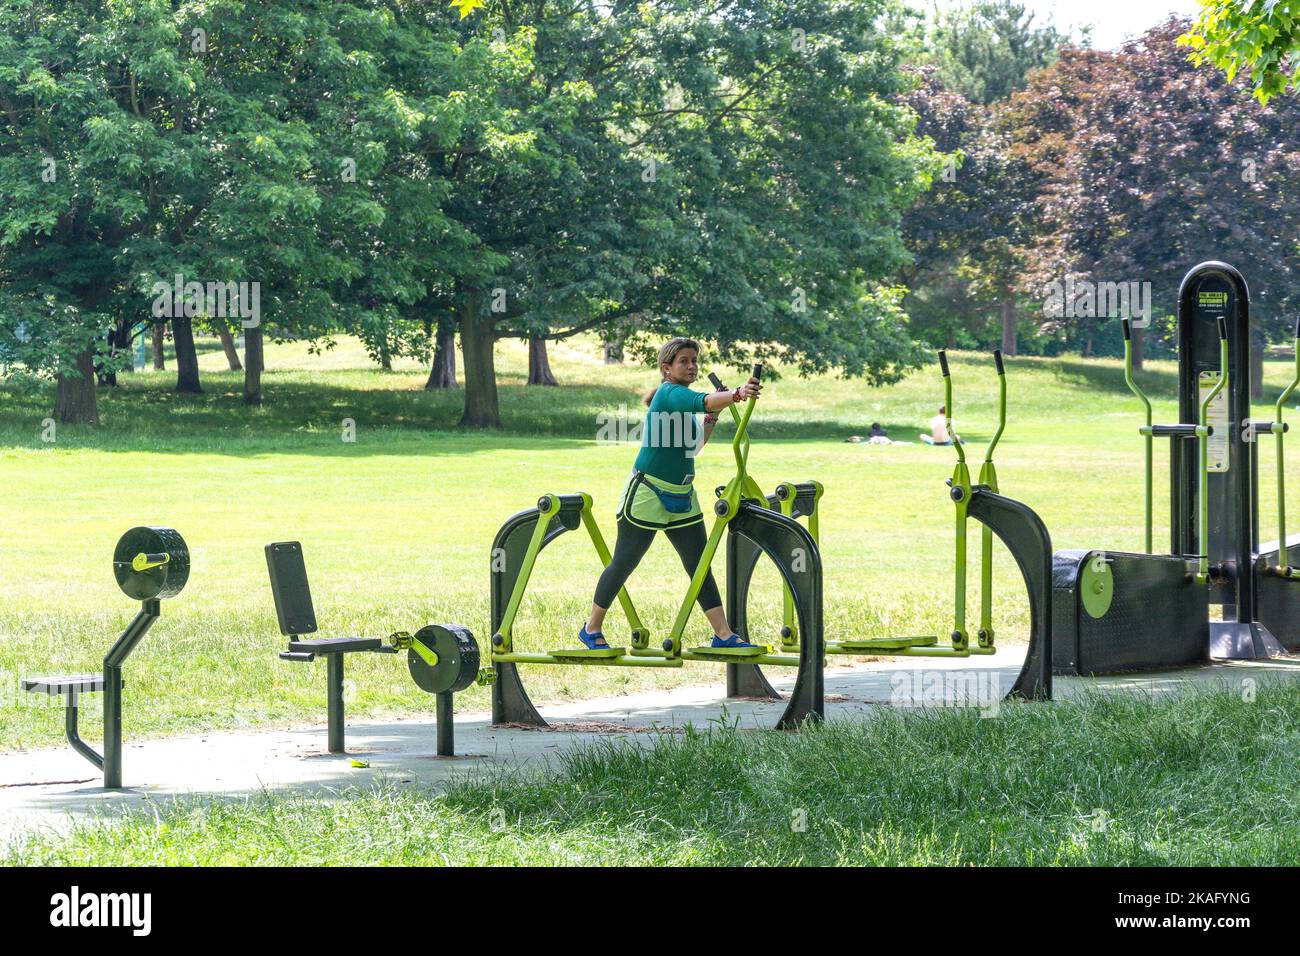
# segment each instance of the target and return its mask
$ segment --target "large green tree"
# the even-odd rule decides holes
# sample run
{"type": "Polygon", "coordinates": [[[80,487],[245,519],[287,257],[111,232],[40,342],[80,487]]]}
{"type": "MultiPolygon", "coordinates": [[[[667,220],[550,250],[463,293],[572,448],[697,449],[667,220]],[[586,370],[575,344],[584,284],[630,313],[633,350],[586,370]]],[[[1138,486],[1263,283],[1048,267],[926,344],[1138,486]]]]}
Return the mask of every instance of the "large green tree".
{"type": "Polygon", "coordinates": [[[1300,301],[1300,148],[1294,133],[1300,126],[1300,103],[1287,97],[1261,107],[1244,81],[1228,82],[1218,71],[1193,66],[1175,42],[1188,23],[1172,18],[1115,53],[1068,49],[1054,66],[1033,77],[1029,88],[1015,98],[1006,118],[1017,146],[1042,178],[1035,239],[1026,250],[1025,285],[1031,289],[1070,274],[1090,281],[1151,282],[1156,317],[1173,313],[1179,280],[1198,260],[1219,259],[1237,264],[1248,277],[1264,334],[1277,338],[1291,327],[1300,301]]]}
{"type": "Polygon", "coordinates": [[[1024,86],[1030,72],[1053,63],[1060,48],[1072,40],[1070,34],[1058,30],[1050,20],[1044,20],[1017,0],[977,0],[934,9],[926,25],[921,57],[935,69],[941,85],[985,106],[1003,100],[1024,86]]]}
{"type": "Polygon", "coordinates": [[[899,52],[878,21],[893,8],[882,2],[839,4],[818,0],[744,0],[706,9],[685,0],[650,3],[489,3],[481,20],[464,25],[464,54],[489,57],[496,74],[490,87],[467,92],[460,148],[442,157],[442,172],[456,184],[444,208],[475,242],[449,265],[458,275],[446,293],[456,314],[465,359],[465,425],[494,426],[500,421],[492,348],[500,337],[560,337],[637,316],[647,333],[688,332],[718,341],[724,361],[774,355],[808,370],[835,367],[881,380],[918,361],[894,293],[880,286],[905,256],[896,231],[901,210],[937,169],[931,149],[911,136],[909,116],[888,100],[903,87],[899,52]]]}
{"type": "Polygon", "coordinates": [[[1230,81],[1240,74],[1246,75],[1261,103],[1266,103],[1274,96],[1291,90],[1300,91],[1300,0],[1201,0],[1202,11],[1196,22],[1179,40],[1192,49],[1195,63],[1209,62],[1222,69],[1230,81]]]}
{"type": "MultiPolygon", "coordinates": [[[[434,31],[398,6],[339,2],[101,2],[52,3],[12,0],[0,5],[0,190],[13,199],[0,211],[0,292],[11,351],[31,369],[58,378],[56,409],[63,420],[95,420],[94,363],[113,367],[105,336],[155,320],[156,284],[233,282],[258,291],[260,315],[247,317],[246,398],[260,402],[261,330],[313,338],[342,328],[363,329],[427,296],[430,286],[451,280],[438,267],[454,226],[438,212],[447,193],[413,146],[454,141],[457,101],[439,93],[477,84],[458,80],[455,68],[463,59],[448,22],[434,31]]],[[[200,388],[192,335],[193,314],[172,316],[180,391],[200,388]]]]}

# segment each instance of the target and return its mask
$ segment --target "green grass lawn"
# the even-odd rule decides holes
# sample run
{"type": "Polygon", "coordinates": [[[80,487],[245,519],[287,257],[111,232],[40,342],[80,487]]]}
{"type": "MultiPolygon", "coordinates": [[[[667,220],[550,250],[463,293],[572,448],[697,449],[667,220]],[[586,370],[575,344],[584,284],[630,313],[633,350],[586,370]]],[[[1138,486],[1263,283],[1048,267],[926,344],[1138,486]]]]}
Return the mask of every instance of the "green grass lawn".
{"type": "Polygon", "coordinates": [[[543,773],[463,783],[444,795],[397,786],[377,792],[344,792],[337,801],[263,794],[241,802],[170,801],[115,820],[84,823],[63,837],[42,835],[0,850],[0,864],[417,865],[649,865],[927,864],[1212,866],[1291,863],[1300,858],[1300,815],[1293,797],[1300,785],[1300,686],[1264,684],[1251,704],[1227,693],[1192,692],[1178,699],[1098,698],[1063,704],[1006,704],[994,720],[969,710],[906,715],[886,710],[874,721],[807,728],[797,733],[740,732],[728,727],[660,738],[648,750],[608,742],[565,753],[543,773]]]}
{"type": "MultiPolygon", "coordinates": [[[[576,340],[551,350],[561,388],[525,387],[523,348],[500,348],[504,433],[457,433],[460,394],[422,392],[425,371],[410,362],[384,374],[350,341],[318,357],[299,343],[269,349],[265,408],[247,410],[215,344],[203,352],[205,395],[177,397],[171,372],[125,375],[120,390],[101,392],[101,427],[62,427],[52,445],[40,439],[51,396],[0,390],[0,471],[8,493],[0,499],[0,750],[60,742],[62,711],[16,690],[21,674],[91,671],[136,609],[113,585],[109,557],[119,533],[136,524],[171,524],[185,535],[194,556],[190,582],[128,664],[125,726],[131,736],[324,720],[323,673],[283,661],[261,548],[272,540],[302,539],[323,633],[383,635],[437,621],[464,622],[484,642],[488,633],[487,565],[491,537],[504,518],[548,491],[590,490],[606,535],[613,534],[612,503],[634,457],[634,446],[596,442],[601,414],[641,415],[640,395],[656,376],[642,367],[606,367],[593,340],[576,340]],[[345,418],[356,422],[357,442],[342,441],[345,418]]],[[[913,439],[943,397],[937,368],[931,366],[894,387],[871,389],[851,380],[787,377],[771,381],[754,421],[751,471],[763,486],[816,477],[826,484],[822,529],[829,636],[939,633],[950,629],[952,509],[943,484],[953,465],[952,451],[917,444],[881,448],[842,441],[879,420],[898,438],[913,439]]],[[[1142,540],[1139,415],[1117,362],[1026,358],[1008,362],[1010,422],[997,458],[1004,491],[1039,510],[1059,547],[1139,548],[1142,540]]],[[[576,533],[547,549],[515,633],[521,650],[570,645],[590,601],[599,562],[576,533]]],[[[538,702],[721,679],[712,665],[692,664],[678,671],[587,668],[532,668],[525,677],[538,702]]],[[[350,709],[355,716],[431,712],[433,702],[412,687],[401,659],[377,656],[350,661],[350,709]]],[[[958,355],[954,363],[955,418],[974,453],[991,431],[997,382],[987,356],[958,355]]],[[[660,542],[634,576],[629,588],[649,627],[666,632],[686,582],[672,549],[660,542]]],[[[995,582],[999,639],[1014,642],[1027,626],[1027,601],[1005,554],[995,582]]],[[[1174,365],[1153,362],[1142,382],[1160,400],[1156,420],[1173,420],[1174,365]]],[[[774,573],[767,569],[755,584],[755,616],[774,631],[781,606],[774,573]]],[[[700,486],[710,488],[728,477],[731,455],[719,445],[700,458],[700,486]]],[[[1287,380],[1287,363],[1268,364],[1266,400],[1287,380]]],[[[462,710],[486,709],[487,690],[474,687],[460,701],[462,710]]],[[[1265,481],[1260,521],[1273,526],[1273,488],[1265,481]]],[[[1165,495],[1157,493],[1157,528],[1164,527],[1165,495]]],[[[1269,475],[1274,448],[1265,442],[1262,466],[1269,475]]],[[[610,629],[617,641],[622,624],[615,610],[610,629]]],[[[86,736],[99,734],[92,708],[86,736]]]]}

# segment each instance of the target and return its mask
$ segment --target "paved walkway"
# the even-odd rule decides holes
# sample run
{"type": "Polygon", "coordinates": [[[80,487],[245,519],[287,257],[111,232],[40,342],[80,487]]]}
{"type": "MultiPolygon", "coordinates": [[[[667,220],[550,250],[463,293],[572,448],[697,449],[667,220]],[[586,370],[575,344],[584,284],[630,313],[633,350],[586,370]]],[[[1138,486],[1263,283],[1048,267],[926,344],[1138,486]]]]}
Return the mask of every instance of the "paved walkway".
{"type": "MultiPolygon", "coordinates": [[[[269,789],[326,795],[344,788],[388,784],[436,786],[456,777],[508,766],[540,766],[564,749],[599,738],[615,738],[643,745],[660,733],[689,724],[703,727],[726,718],[745,727],[771,727],[784,709],[780,702],[723,699],[716,684],[541,707],[554,729],[493,728],[484,712],[456,716],[457,758],[437,758],[433,721],[425,717],[348,724],[349,755],[326,754],[324,724],[288,730],[213,734],[127,742],[123,758],[125,791],[103,791],[99,773],[68,747],[0,754],[0,842],[32,828],[65,826],[68,821],[176,795],[201,794],[236,798],[269,789]]],[[[962,702],[991,713],[1019,670],[1022,652],[1010,647],[996,658],[972,658],[934,662],[897,660],[854,666],[832,666],[826,671],[827,715],[830,720],[860,719],[885,706],[932,706],[962,702]]],[[[1055,679],[1058,700],[1093,690],[1171,693],[1198,683],[1240,688],[1246,679],[1300,678],[1300,658],[1280,661],[1223,663],[1196,669],[1097,679],[1055,679]]],[[[768,676],[781,691],[792,684],[769,669],[768,676]]]]}

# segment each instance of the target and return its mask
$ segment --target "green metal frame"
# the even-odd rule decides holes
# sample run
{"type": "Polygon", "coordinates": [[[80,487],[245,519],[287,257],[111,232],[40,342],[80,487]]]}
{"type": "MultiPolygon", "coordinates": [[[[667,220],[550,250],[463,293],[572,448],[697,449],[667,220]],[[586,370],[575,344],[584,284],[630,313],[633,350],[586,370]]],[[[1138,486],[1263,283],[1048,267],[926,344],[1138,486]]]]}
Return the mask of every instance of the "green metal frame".
{"type": "MultiPolygon", "coordinates": [[[[551,654],[527,654],[513,652],[513,626],[550,524],[561,511],[560,498],[555,494],[545,494],[539,500],[539,515],[501,623],[497,631],[500,641],[493,643],[491,663],[581,663],[611,666],[680,666],[680,662],[674,662],[625,656],[612,647],[608,653],[590,652],[590,656],[558,656],[551,654]]],[[[581,520],[604,567],[613,559],[610,551],[592,511],[593,499],[588,493],[582,493],[581,520]]],[[[625,587],[618,592],[618,599],[634,635],[632,654],[645,649],[650,638],[625,587]]]]}
{"type": "Polygon", "coordinates": [[[1152,404],[1147,396],[1136,383],[1132,374],[1132,346],[1129,322],[1126,318],[1123,322],[1124,336],[1124,372],[1126,384],[1136,397],[1143,402],[1145,413],[1145,425],[1139,431],[1144,437],[1145,449],[1144,547],[1147,554],[1153,553],[1153,445],[1154,437],[1152,432],[1153,420],[1152,404]]]}
{"type": "Polygon", "coordinates": [[[1276,463],[1278,530],[1278,548],[1279,564],[1271,570],[1278,576],[1289,578],[1300,578],[1300,570],[1290,568],[1286,534],[1285,495],[1285,470],[1283,448],[1283,438],[1286,428],[1283,419],[1283,409],[1286,402],[1300,384],[1300,319],[1297,319],[1293,342],[1295,357],[1295,374],[1291,382],[1279,397],[1275,405],[1274,420],[1270,429],[1276,440],[1276,463]]]}
{"type": "Polygon", "coordinates": [[[1208,409],[1213,400],[1220,394],[1228,383],[1229,371],[1228,343],[1225,322],[1220,318],[1220,374],[1216,383],[1204,397],[1199,405],[1197,431],[1199,466],[1198,497],[1198,570],[1195,577],[1197,584],[1205,585],[1209,577],[1208,539],[1208,442],[1210,434],[1208,423],[1208,409]]]}
{"type": "MultiPolygon", "coordinates": [[[[751,398],[745,404],[744,413],[738,413],[733,404],[732,413],[738,424],[731,443],[737,471],[724,487],[714,507],[717,518],[668,637],[664,643],[664,650],[671,657],[683,656],[682,639],[692,611],[728,524],[738,511],[741,501],[746,498],[758,501],[766,507],[766,499],[758,485],[748,473],[747,466],[751,443],[748,434],[748,425],[756,404],[755,399],[751,398]]],[[[746,662],[780,663],[781,661],[761,661],[755,658],[745,657],[746,662]]],[[[695,652],[684,652],[688,659],[696,656],[695,652]]],[[[797,657],[789,660],[797,665],[797,657]]]]}
{"type": "MultiPolygon", "coordinates": [[[[1198,419],[1194,431],[1198,446],[1198,544],[1199,552],[1195,579],[1198,584],[1206,584],[1209,578],[1209,562],[1207,550],[1208,530],[1208,441],[1212,431],[1208,423],[1208,407],[1227,385],[1229,377],[1229,351],[1226,322],[1219,318],[1220,373],[1214,385],[1201,400],[1198,407],[1198,419]]],[[[1124,363],[1125,381],[1131,391],[1142,401],[1145,411],[1145,424],[1138,429],[1145,440],[1145,511],[1144,532],[1146,553],[1153,553],[1152,521],[1153,483],[1153,452],[1152,445],[1156,432],[1152,420],[1152,406],[1150,400],[1133,379],[1132,370],[1131,322],[1124,318],[1122,325],[1124,340],[1124,363]]],[[[1291,391],[1287,390],[1276,411],[1274,428],[1279,428],[1281,402],[1291,391]]],[[[1300,382],[1300,359],[1297,363],[1297,381],[1300,382]]],[[[1279,453],[1281,438],[1279,433],[1279,453]]]]}
{"type": "MultiPolygon", "coordinates": [[[[788,586],[783,583],[783,605],[781,637],[782,650],[792,652],[798,650],[800,639],[799,628],[793,595],[788,586]]],[[[795,484],[787,481],[778,485],[776,496],[778,501],[777,510],[788,518],[794,518],[794,510],[797,498],[797,489],[795,484]],[[786,489],[786,495],[781,497],[780,488],[786,489]]],[[[825,489],[819,481],[810,482],[814,489],[812,510],[807,515],[808,520],[807,525],[810,536],[820,547],[819,524],[819,513],[820,501],[825,489]]]]}
{"type": "MultiPolygon", "coordinates": [[[[950,636],[951,646],[938,646],[938,638],[931,636],[839,641],[827,644],[827,653],[851,655],[938,657],[963,657],[996,654],[992,618],[992,529],[982,524],[980,571],[981,595],[980,623],[976,646],[971,645],[966,627],[969,505],[976,487],[972,482],[964,449],[953,428],[952,411],[953,407],[951,378],[945,350],[940,350],[939,357],[944,384],[945,408],[945,423],[957,456],[957,462],[949,482],[951,499],[955,504],[954,626],[950,636]]],[[[999,349],[994,355],[999,381],[998,425],[986,449],[977,486],[998,494],[998,481],[993,455],[1006,427],[1006,383],[1001,354],[999,349]]]]}
{"type": "MultiPolygon", "coordinates": [[[[651,647],[649,630],[643,625],[625,588],[617,596],[635,636],[626,654],[621,648],[557,651],[549,653],[518,653],[513,650],[513,626],[538,556],[544,544],[550,523],[560,511],[559,495],[549,494],[540,499],[549,506],[540,514],[493,643],[490,661],[494,664],[546,664],[641,667],[681,667],[686,659],[728,664],[744,663],[799,667],[799,656],[756,652],[751,649],[706,648],[684,649],[682,640],[694,606],[730,520],[736,516],[742,501],[749,498],[767,507],[766,498],[746,468],[751,444],[747,429],[756,404],[754,398],[746,402],[743,413],[730,406],[737,428],[731,444],[737,470],[722,490],[713,508],[717,517],[670,632],[659,648],[651,647]]],[[[592,497],[582,492],[581,519],[603,564],[607,566],[612,557],[592,512],[592,497]]]]}
{"type": "MultiPolygon", "coordinates": [[[[992,555],[993,533],[991,527],[981,524],[981,606],[980,627],[977,637],[978,646],[990,648],[994,647],[994,631],[992,623],[992,555]]],[[[1003,434],[1006,422],[1006,381],[1004,368],[999,353],[997,363],[997,373],[999,384],[999,415],[998,426],[986,449],[978,480],[979,484],[995,494],[999,492],[996,470],[993,460],[993,453],[1003,434]]]]}

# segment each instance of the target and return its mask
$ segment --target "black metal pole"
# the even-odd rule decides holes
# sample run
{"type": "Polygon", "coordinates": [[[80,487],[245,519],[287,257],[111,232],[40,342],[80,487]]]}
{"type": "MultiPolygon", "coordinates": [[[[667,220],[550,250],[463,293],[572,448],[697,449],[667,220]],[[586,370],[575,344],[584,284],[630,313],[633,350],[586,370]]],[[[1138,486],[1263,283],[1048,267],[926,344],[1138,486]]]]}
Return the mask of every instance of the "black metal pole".
{"type": "Polygon", "coordinates": [[[455,756],[454,733],[454,698],[450,690],[436,694],[436,724],[437,752],[439,756],[455,756]]]}
{"type": "Polygon", "coordinates": [[[122,787],[122,665],[159,616],[161,603],[156,598],[142,602],[140,611],[105,656],[103,665],[104,687],[104,755],[102,764],[104,772],[104,785],[106,789],[117,789],[122,787]]]}
{"type": "Polygon", "coordinates": [[[80,738],[78,727],[79,706],[77,702],[77,693],[74,691],[66,697],[65,712],[65,728],[67,740],[74,750],[100,769],[104,768],[104,759],[80,738]]]}
{"type": "Polygon", "coordinates": [[[328,752],[333,753],[345,753],[344,704],[344,655],[340,653],[327,655],[327,703],[328,725],[328,752]]]}

